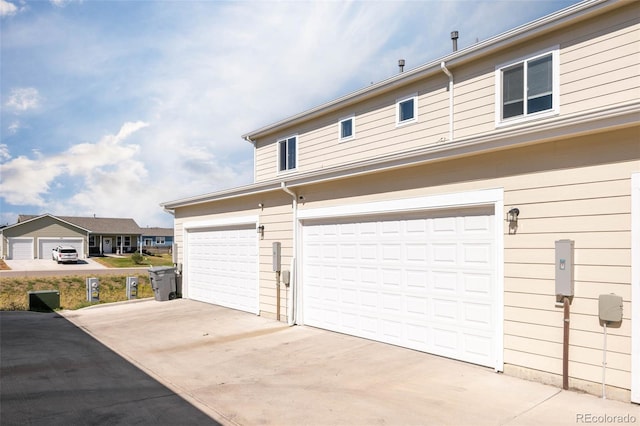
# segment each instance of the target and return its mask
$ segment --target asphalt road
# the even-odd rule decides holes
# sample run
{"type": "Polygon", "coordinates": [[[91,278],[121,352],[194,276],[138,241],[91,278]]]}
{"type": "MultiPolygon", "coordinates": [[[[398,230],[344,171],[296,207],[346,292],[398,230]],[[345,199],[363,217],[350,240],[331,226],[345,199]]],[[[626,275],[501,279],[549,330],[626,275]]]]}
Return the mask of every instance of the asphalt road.
{"type": "Polygon", "coordinates": [[[119,355],[105,346],[57,313],[11,312],[0,312],[0,340],[2,344],[0,402],[0,424],[5,425],[179,425],[219,425],[215,421],[171,390],[119,355]]]}

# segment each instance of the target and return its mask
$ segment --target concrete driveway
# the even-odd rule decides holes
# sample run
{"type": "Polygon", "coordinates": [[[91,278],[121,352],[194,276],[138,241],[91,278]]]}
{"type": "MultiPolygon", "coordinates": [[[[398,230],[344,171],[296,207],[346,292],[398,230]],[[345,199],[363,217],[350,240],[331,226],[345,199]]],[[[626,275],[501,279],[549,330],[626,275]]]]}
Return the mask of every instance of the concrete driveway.
{"type": "Polygon", "coordinates": [[[59,264],[55,261],[51,259],[14,260],[5,260],[5,262],[13,271],[67,271],[84,270],[105,269],[105,266],[89,258],[78,260],[78,263],[73,263],[59,264]]]}
{"type": "Polygon", "coordinates": [[[49,276],[80,275],[126,274],[137,273],[148,270],[149,266],[143,266],[135,268],[108,268],[92,259],[80,259],[77,264],[59,264],[53,260],[47,259],[19,260],[4,260],[10,270],[0,270],[0,277],[26,277],[49,276]]]}
{"type": "MultiPolygon", "coordinates": [[[[109,384],[109,392],[116,393],[121,385],[125,394],[139,379],[149,387],[162,386],[171,392],[161,392],[169,405],[155,407],[168,413],[172,401],[188,401],[193,409],[180,405],[178,409],[183,417],[180,424],[207,424],[201,413],[224,425],[522,425],[592,423],[601,416],[624,416],[640,424],[640,406],[608,400],[506,376],[485,368],[384,344],[304,326],[288,327],[281,323],[245,313],[193,301],[179,299],[166,302],[151,300],[96,306],[76,311],[62,311],[58,320],[40,314],[43,322],[74,325],[103,346],[103,350],[128,363],[132,378],[130,382],[109,384]],[[157,383],[149,384],[149,377],[157,383]]],[[[22,424],[37,423],[41,386],[52,386],[46,375],[32,367],[31,357],[38,353],[39,340],[48,336],[34,336],[30,345],[19,345],[25,356],[14,380],[31,377],[32,387],[6,397],[5,375],[3,371],[2,412],[13,413],[16,405],[27,399],[32,410],[20,411],[22,424]],[[40,383],[32,377],[41,377],[40,383]]],[[[66,353],[57,363],[56,379],[63,381],[65,372],[87,364],[87,359],[66,353]]],[[[101,413],[125,418],[135,404],[115,403],[98,407],[101,413]]],[[[83,370],[88,375],[115,372],[114,360],[107,359],[97,368],[83,370]]],[[[77,392],[79,406],[89,406],[90,391],[101,391],[97,385],[77,392]]],[[[67,326],[56,335],[62,349],[67,344],[67,326]]],[[[74,411],[58,408],[60,423],[67,416],[74,421],[74,411]]],[[[3,370],[4,363],[7,326],[3,318],[3,370]]],[[[146,423],[175,423],[156,416],[146,423]]],[[[151,398],[136,398],[145,410],[151,410],[146,404],[151,398]]],[[[101,383],[100,376],[93,383],[101,383]]]]}

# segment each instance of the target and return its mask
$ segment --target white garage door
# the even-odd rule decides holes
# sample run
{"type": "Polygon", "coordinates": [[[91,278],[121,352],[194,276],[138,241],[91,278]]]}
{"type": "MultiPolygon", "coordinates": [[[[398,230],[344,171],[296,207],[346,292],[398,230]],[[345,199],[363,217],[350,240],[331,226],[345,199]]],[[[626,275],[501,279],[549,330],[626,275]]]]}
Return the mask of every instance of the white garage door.
{"type": "Polygon", "coordinates": [[[189,298],[258,314],[258,244],[255,224],[251,226],[205,230],[194,230],[187,233],[187,267],[186,293],[189,298]]]}
{"type": "Polygon", "coordinates": [[[34,242],[32,238],[8,238],[8,245],[9,249],[8,258],[12,260],[30,260],[34,258],[34,248],[33,246],[34,242]]]}
{"type": "Polygon", "coordinates": [[[496,365],[495,351],[496,327],[495,321],[496,299],[495,245],[493,208],[484,211],[472,210],[376,219],[307,223],[303,227],[303,309],[304,323],[310,325],[492,367],[496,365]]]}
{"type": "Polygon", "coordinates": [[[83,239],[74,239],[52,238],[40,238],[38,240],[39,250],[38,255],[40,259],[49,259],[52,257],[51,253],[52,249],[59,245],[65,245],[74,247],[78,253],[78,257],[82,258],[84,254],[83,243],[83,239]]]}

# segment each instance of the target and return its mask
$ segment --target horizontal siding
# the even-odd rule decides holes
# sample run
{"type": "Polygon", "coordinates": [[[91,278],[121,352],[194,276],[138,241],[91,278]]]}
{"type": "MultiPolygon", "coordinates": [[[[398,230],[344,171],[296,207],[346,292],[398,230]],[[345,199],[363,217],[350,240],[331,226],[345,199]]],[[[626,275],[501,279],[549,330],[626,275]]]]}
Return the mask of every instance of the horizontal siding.
{"type": "Polygon", "coordinates": [[[595,27],[585,27],[582,31],[570,35],[574,37],[561,51],[561,110],[564,115],[590,109],[595,106],[600,107],[636,100],[640,89],[640,76],[638,71],[640,44],[640,26],[637,12],[626,16],[622,16],[619,20],[603,19],[595,27]]]}
{"type": "MultiPolygon", "coordinates": [[[[454,134],[456,139],[478,136],[495,130],[495,66],[518,59],[560,45],[560,115],[567,115],[637,100],[640,89],[640,54],[640,26],[636,5],[630,4],[616,11],[555,32],[532,41],[513,46],[508,49],[451,70],[454,76],[454,134]]],[[[355,162],[445,142],[449,137],[449,95],[445,73],[438,73],[425,80],[305,124],[296,129],[285,129],[281,134],[258,143],[256,157],[256,181],[278,178],[276,142],[277,138],[293,134],[299,134],[299,158],[297,172],[306,172],[355,162]],[[395,99],[415,92],[419,93],[419,121],[412,125],[395,128],[395,99]],[[338,119],[355,114],[356,138],[342,144],[338,137],[338,119]]]]}
{"type": "Polygon", "coordinates": [[[601,369],[602,331],[597,315],[599,294],[615,293],[623,297],[624,320],[620,328],[609,328],[612,356],[611,374],[606,375],[608,385],[629,389],[631,333],[631,231],[630,175],[640,169],[640,147],[637,143],[637,128],[606,134],[594,135],[496,153],[352,179],[350,184],[322,184],[305,190],[305,208],[314,208],[491,188],[504,188],[504,211],[514,206],[520,209],[517,233],[513,235],[508,234],[508,224],[504,223],[504,313],[505,343],[504,360],[506,364],[561,375],[563,308],[555,302],[555,240],[566,238],[575,240],[575,295],[571,307],[571,377],[585,381],[594,381],[593,371],[601,369]],[[616,149],[612,150],[609,141],[615,141],[616,149]]]}
{"type": "Polygon", "coordinates": [[[532,179],[513,179],[505,192],[505,206],[518,206],[521,212],[516,235],[505,235],[505,363],[561,374],[562,343],[563,327],[561,306],[555,303],[555,267],[554,240],[568,238],[575,240],[575,296],[571,305],[570,362],[570,377],[594,382],[601,378],[602,346],[602,329],[598,320],[598,295],[606,293],[616,293],[624,298],[624,317],[621,328],[610,330],[610,335],[615,336],[615,347],[609,348],[607,384],[627,389],[630,387],[630,299],[631,295],[630,214],[630,172],[622,179],[612,166],[586,168],[564,170],[561,175],[556,173],[553,180],[540,179],[540,172],[532,179]],[[580,332],[578,341],[573,335],[580,332]],[[540,187],[532,187],[536,182],[540,187]]]}

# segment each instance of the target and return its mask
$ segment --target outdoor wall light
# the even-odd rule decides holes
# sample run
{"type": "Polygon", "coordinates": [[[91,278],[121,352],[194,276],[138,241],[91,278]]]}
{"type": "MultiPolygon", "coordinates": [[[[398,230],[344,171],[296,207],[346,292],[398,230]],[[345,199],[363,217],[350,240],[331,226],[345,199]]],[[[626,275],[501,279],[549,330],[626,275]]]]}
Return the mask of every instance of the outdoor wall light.
{"type": "Polygon", "coordinates": [[[506,220],[509,224],[509,234],[515,234],[517,229],[518,219],[519,213],[520,213],[519,209],[514,207],[507,212],[507,218],[506,220]]]}
{"type": "Polygon", "coordinates": [[[263,203],[259,203],[258,206],[261,210],[264,206],[264,204],[263,203]]]}
{"type": "Polygon", "coordinates": [[[264,225],[261,225],[256,228],[257,233],[262,237],[264,237],[264,225]]]}

